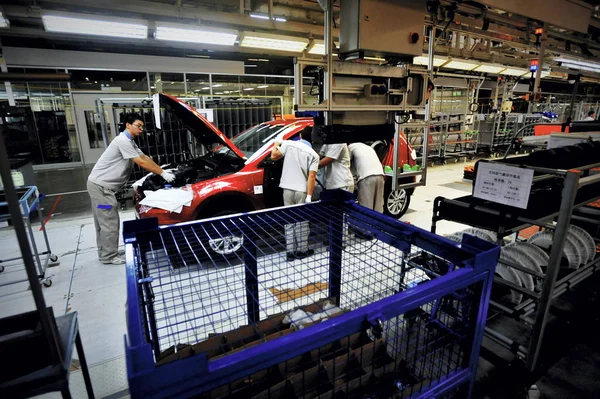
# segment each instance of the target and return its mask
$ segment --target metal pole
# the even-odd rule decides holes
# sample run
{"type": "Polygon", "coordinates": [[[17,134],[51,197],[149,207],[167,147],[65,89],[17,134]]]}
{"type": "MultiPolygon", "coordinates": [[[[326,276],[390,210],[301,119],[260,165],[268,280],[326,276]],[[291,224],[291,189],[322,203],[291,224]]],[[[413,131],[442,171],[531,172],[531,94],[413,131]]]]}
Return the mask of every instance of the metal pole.
{"type": "MultiPolygon", "coordinates": [[[[422,180],[426,180],[426,175],[428,151],[430,131],[430,121],[431,105],[433,100],[432,95],[434,93],[431,93],[425,105],[425,116],[424,120],[425,124],[423,141],[422,160],[421,164],[423,173],[422,180]]],[[[434,57],[434,46],[436,26],[434,23],[430,30],[428,46],[428,65],[427,69],[428,73],[428,80],[425,84],[427,88],[430,80],[432,80],[434,57]]]]}
{"type": "Polygon", "coordinates": [[[570,102],[569,111],[568,115],[565,121],[563,122],[570,122],[571,119],[573,115],[573,109],[576,95],[577,95],[579,83],[579,78],[578,76],[573,86],[573,90],[570,102]]]}
{"type": "MultiPolygon", "coordinates": [[[[28,280],[44,334],[47,340],[48,348],[53,363],[62,364],[62,358],[59,349],[57,336],[49,315],[47,311],[44,297],[40,286],[23,219],[20,208],[16,190],[12,180],[11,171],[4,139],[4,124],[0,122],[0,175],[2,179],[9,210],[21,252],[27,274],[28,280]]],[[[3,115],[0,115],[0,121],[3,122],[3,115]]]]}
{"type": "Polygon", "coordinates": [[[562,199],[556,227],[554,234],[548,266],[541,293],[537,312],[535,318],[535,323],[533,327],[527,353],[527,366],[530,371],[534,371],[536,366],[543,340],[548,315],[553,297],[556,281],[560,267],[561,258],[575,200],[578,190],[579,172],[568,172],[565,178],[564,185],[562,192],[562,199]]]}
{"type": "MultiPolygon", "coordinates": [[[[327,5],[325,10],[325,50],[327,62],[327,73],[324,79],[324,100],[327,104],[327,109],[331,110],[331,86],[333,78],[332,75],[333,65],[333,59],[332,55],[333,45],[332,24],[333,18],[333,0],[327,0],[327,5]]],[[[325,116],[325,125],[332,125],[333,123],[330,112],[325,110],[324,116],[325,116]]]]}

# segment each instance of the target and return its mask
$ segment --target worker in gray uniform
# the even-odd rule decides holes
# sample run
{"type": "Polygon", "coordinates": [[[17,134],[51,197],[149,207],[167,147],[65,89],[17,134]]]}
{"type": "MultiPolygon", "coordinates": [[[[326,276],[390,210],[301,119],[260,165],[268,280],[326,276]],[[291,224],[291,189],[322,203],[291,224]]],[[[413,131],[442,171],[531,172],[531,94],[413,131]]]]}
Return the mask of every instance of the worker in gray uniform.
{"type": "Polygon", "coordinates": [[[99,260],[103,263],[117,265],[125,263],[122,253],[118,253],[118,247],[120,223],[116,193],[129,179],[133,163],[148,171],[162,176],[165,181],[171,183],[175,178],[174,174],[164,170],[141,151],[133,140],[141,135],[144,129],[144,124],[141,117],[136,114],[126,115],[125,124],[126,129],[116,137],[112,141],[96,163],[88,178],[87,189],[91,199],[93,216],[96,232],[96,237],[99,260]]]}
{"type": "Polygon", "coordinates": [[[350,168],[350,156],[348,146],[344,143],[340,144],[323,144],[320,151],[321,159],[318,166],[324,169],[324,180],[323,184],[325,188],[329,190],[334,189],[342,189],[352,193],[354,190],[354,180],[350,168]]]}
{"type": "Polygon", "coordinates": [[[358,193],[358,203],[363,206],[381,213],[383,213],[384,191],[384,172],[383,167],[374,149],[363,143],[352,143],[347,146],[350,152],[352,168],[356,177],[358,193]]]}
{"type": "MultiPolygon", "coordinates": [[[[281,142],[275,142],[271,154],[272,160],[278,160],[283,158],[283,168],[279,187],[283,189],[283,198],[285,206],[311,202],[319,163],[319,156],[305,140],[299,141],[285,140],[281,142]]],[[[287,261],[292,261],[296,259],[302,259],[312,255],[315,251],[308,248],[309,228],[309,221],[304,221],[285,225],[287,261]]]]}

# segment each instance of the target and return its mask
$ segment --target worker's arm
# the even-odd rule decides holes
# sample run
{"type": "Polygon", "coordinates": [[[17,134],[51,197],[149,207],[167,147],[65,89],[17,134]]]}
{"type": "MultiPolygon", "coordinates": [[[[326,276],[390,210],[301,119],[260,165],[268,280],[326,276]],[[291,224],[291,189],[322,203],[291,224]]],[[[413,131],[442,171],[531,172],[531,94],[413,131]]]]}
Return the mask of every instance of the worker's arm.
{"type": "Polygon", "coordinates": [[[306,193],[308,196],[312,196],[316,182],[316,178],[317,172],[313,171],[309,171],[307,183],[307,189],[306,193]]]}
{"type": "Polygon", "coordinates": [[[138,157],[132,158],[135,163],[139,166],[147,171],[160,175],[163,173],[163,169],[151,159],[151,158],[144,154],[142,154],[138,157]]]}
{"type": "Polygon", "coordinates": [[[275,142],[271,152],[271,158],[274,162],[275,161],[282,159],[284,156],[280,150],[279,148],[281,144],[280,142],[275,142]]]}
{"type": "Polygon", "coordinates": [[[325,167],[326,166],[330,164],[336,160],[333,158],[327,157],[323,157],[319,162],[319,168],[325,167]]]}

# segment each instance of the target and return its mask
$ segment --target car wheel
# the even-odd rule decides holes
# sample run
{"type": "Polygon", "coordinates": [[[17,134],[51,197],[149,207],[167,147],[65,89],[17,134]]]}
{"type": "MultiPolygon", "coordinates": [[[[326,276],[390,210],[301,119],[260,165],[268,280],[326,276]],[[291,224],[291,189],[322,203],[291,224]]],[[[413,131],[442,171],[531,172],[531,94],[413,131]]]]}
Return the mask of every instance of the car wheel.
{"type": "MultiPolygon", "coordinates": [[[[244,237],[240,235],[241,236],[230,235],[232,236],[226,236],[215,238],[210,238],[208,241],[208,245],[211,250],[215,253],[222,256],[227,257],[235,257],[237,253],[241,250],[244,242],[244,237]]],[[[210,217],[220,217],[235,214],[240,212],[232,209],[230,210],[226,210],[220,211],[210,217]]]]}
{"type": "Polygon", "coordinates": [[[401,189],[395,190],[395,191],[391,189],[391,182],[388,182],[385,187],[384,196],[384,213],[395,218],[400,218],[405,214],[409,207],[412,190],[401,189]]]}

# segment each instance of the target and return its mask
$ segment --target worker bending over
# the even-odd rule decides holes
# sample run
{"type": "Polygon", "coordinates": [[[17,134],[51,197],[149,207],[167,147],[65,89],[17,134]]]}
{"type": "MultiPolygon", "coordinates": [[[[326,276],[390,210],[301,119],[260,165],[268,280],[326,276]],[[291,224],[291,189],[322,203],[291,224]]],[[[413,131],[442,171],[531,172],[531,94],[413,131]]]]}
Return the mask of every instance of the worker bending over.
{"type": "Polygon", "coordinates": [[[352,143],[347,146],[350,152],[352,168],[356,176],[358,196],[358,203],[363,206],[381,213],[383,213],[384,191],[384,173],[382,165],[374,149],[363,143],[352,143]]]}
{"type": "Polygon", "coordinates": [[[165,181],[172,182],[176,177],[168,171],[164,171],[151,158],[143,154],[134,141],[144,131],[144,124],[141,117],[136,114],[126,115],[125,124],[127,128],[116,137],[112,141],[96,163],[88,178],[87,188],[91,201],[96,234],[97,247],[99,260],[103,263],[117,265],[125,263],[122,253],[118,253],[118,247],[120,223],[116,193],[129,179],[134,162],[143,169],[162,176],[165,181]]]}
{"type": "MultiPolygon", "coordinates": [[[[279,187],[283,189],[283,198],[285,206],[311,202],[320,158],[307,141],[294,141],[286,140],[281,142],[275,142],[271,154],[271,159],[275,161],[283,158],[283,168],[279,187]]],[[[305,258],[313,254],[314,250],[308,248],[309,230],[309,221],[304,221],[285,225],[287,261],[305,258]]]]}
{"type": "Polygon", "coordinates": [[[322,157],[319,163],[319,167],[324,168],[324,180],[323,184],[325,188],[329,190],[334,189],[342,189],[352,193],[354,190],[354,180],[350,168],[350,156],[347,144],[325,144],[321,146],[320,154],[322,157]]]}

